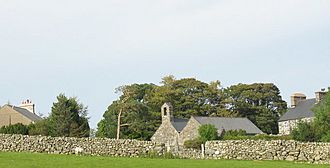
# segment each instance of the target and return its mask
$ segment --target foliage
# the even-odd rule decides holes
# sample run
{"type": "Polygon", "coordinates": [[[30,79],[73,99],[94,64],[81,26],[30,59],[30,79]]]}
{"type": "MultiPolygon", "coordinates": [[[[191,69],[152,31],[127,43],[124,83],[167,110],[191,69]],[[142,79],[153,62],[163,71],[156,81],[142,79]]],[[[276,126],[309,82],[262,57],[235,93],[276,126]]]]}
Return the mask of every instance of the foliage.
{"type": "Polygon", "coordinates": [[[225,90],[226,97],[230,98],[228,103],[229,111],[233,112],[237,112],[239,117],[246,117],[249,119],[259,128],[265,133],[272,134],[278,134],[278,128],[277,123],[279,116],[285,112],[287,108],[286,102],[282,100],[279,89],[273,84],[269,83],[255,83],[253,84],[242,84],[234,85],[226,89],[225,90]]]}
{"type": "Polygon", "coordinates": [[[29,128],[29,135],[42,135],[47,136],[51,133],[49,132],[51,128],[50,127],[49,121],[48,119],[44,119],[42,120],[41,120],[33,124],[30,124],[28,128],[29,128]]]}
{"type": "Polygon", "coordinates": [[[215,128],[215,126],[211,124],[204,124],[206,125],[201,125],[198,130],[199,135],[199,139],[204,143],[207,141],[214,140],[218,139],[218,135],[217,128],[215,128]]]}
{"type": "Polygon", "coordinates": [[[50,127],[49,134],[52,136],[78,137],[88,137],[89,135],[90,128],[88,123],[87,112],[87,107],[84,107],[83,104],[78,103],[77,98],[73,97],[67,98],[64,94],[60,94],[57,98],[57,102],[53,103],[52,110],[50,115],[48,119],[49,121],[49,129],[50,127]]]}
{"type": "Polygon", "coordinates": [[[204,142],[199,138],[195,138],[197,139],[190,140],[186,140],[184,143],[184,147],[186,148],[201,149],[201,146],[204,142]]]}
{"type": "Polygon", "coordinates": [[[263,131],[266,133],[277,133],[277,121],[279,117],[286,109],[286,104],[281,98],[278,88],[273,84],[263,84],[261,83],[249,85],[243,84],[235,85],[228,88],[222,88],[219,81],[215,81],[208,83],[203,82],[193,78],[174,79],[174,76],[167,76],[162,79],[161,85],[147,84],[134,84],[122,86],[116,91],[121,94],[119,98],[111,103],[103,114],[103,118],[98,124],[96,136],[101,137],[115,138],[116,136],[119,114],[123,113],[120,118],[122,124],[120,124],[120,138],[132,138],[136,139],[149,140],[161,123],[160,108],[165,102],[171,102],[173,106],[173,116],[177,118],[184,118],[189,119],[192,115],[199,116],[242,117],[247,117],[263,131]]]}
{"type": "Polygon", "coordinates": [[[2,126],[0,129],[0,133],[5,134],[17,134],[28,135],[28,128],[27,126],[22,124],[23,123],[18,123],[16,124],[15,124],[7,126],[2,126]]]}
{"type": "Polygon", "coordinates": [[[264,134],[261,134],[253,136],[246,135],[230,136],[226,135],[228,136],[224,136],[223,135],[222,140],[264,140],[268,141],[273,140],[292,140],[293,138],[289,135],[281,136],[277,136],[264,134]]]}
{"type": "Polygon", "coordinates": [[[312,142],[319,141],[320,138],[318,137],[315,125],[316,124],[304,122],[300,122],[296,125],[298,126],[292,131],[291,135],[292,135],[294,140],[306,142],[312,142]]]}
{"type": "Polygon", "coordinates": [[[245,130],[240,130],[242,129],[238,130],[231,130],[225,131],[224,136],[245,136],[247,134],[245,130]]]}
{"type": "Polygon", "coordinates": [[[178,118],[189,118],[193,115],[202,116],[237,116],[233,112],[233,114],[226,110],[224,101],[226,100],[223,93],[223,89],[222,89],[219,81],[214,81],[209,84],[198,80],[194,78],[185,78],[177,80],[172,76],[168,76],[163,78],[162,86],[158,86],[153,88],[153,89],[146,97],[149,106],[155,111],[159,111],[159,107],[165,102],[170,102],[174,105],[173,110],[175,111],[174,116],[178,118]]]}
{"type": "Polygon", "coordinates": [[[104,112],[103,118],[98,124],[98,129],[96,135],[98,137],[102,137],[115,138],[116,136],[118,115],[120,110],[123,110],[123,113],[121,117],[121,125],[125,125],[120,129],[120,138],[137,139],[143,139],[141,140],[150,139],[153,133],[159,124],[156,116],[145,103],[145,96],[154,86],[150,84],[132,84],[134,85],[125,86],[119,89],[121,93],[126,92],[131,94],[122,94],[119,100],[115,101],[110,105],[105,113],[104,112]],[[121,101],[125,99],[127,100],[125,102],[121,101]]]}
{"type": "Polygon", "coordinates": [[[330,142],[330,131],[328,131],[324,134],[323,134],[320,140],[323,142],[330,142]]]}
{"type": "Polygon", "coordinates": [[[316,107],[312,110],[315,112],[315,124],[316,130],[319,135],[320,140],[324,141],[325,142],[330,142],[329,134],[330,126],[330,93],[328,93],[324,98],[324,99],[322,102],[315,106],[316,107]]]}

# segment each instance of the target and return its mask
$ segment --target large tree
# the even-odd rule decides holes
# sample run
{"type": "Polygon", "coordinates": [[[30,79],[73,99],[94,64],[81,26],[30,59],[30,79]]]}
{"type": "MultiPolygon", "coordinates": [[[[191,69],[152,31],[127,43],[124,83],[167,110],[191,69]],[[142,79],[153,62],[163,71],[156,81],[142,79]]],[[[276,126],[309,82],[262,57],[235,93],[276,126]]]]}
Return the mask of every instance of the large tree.
{"type": "Polygon", "coordinates": [[[98,130],[96,135],[99,137],[119,138],[142,139],[148,139],[152,136],[154,131],[156,127],[155,121],[156,121],[155,117],[150,111],[148,107],[145,103],[144,96],[145,98],[146,93],[150,91],[155,86],[152,84],[135,84],[131,85],[123,86],[116,90],[121,93],[119,100],[114,101],[108,108],[106,112],[104,113],[103,118],[98,124],[98,130]]]}
{"type": "Polygon", "coordinates": [[[237,112],[239,116],[248,118],[262,130],[263,132],[271,134],[278,134],[278,129],[277,122],[281,114],[285,112],[287,108],[287,105],[280,95],[280,92],[276,85],[269,83],[256,83],[252,84],[242,84],[234,85],[226,89],[225,92],[230,101],[227,104],[228,109],[233,112],[237,112]]]}
{"type": "Polygon", "coordinates": [[[88,137],[89,135],[90,128],[88,123],[87,112],[87,107],[86,107],[82,104],[78,102],[77,98],[73,97],[67,98],[64,94],[60,94],[57,98],[57,102],[54,102],[52,108],[51,113],[48,119],[49,121],[49,129],[50,127],[49,134],[52,136],[78,137],[88,137]]]}
{"type": "Polygon", "coordinates": [[[172,76],[163,77],[162,86],[156,87],[151,92],[146,99],[149,106],[154,110],[159,111],[159,107],[165,102],[171,102],[174,106],[174,117],[185,118],[189,118],[193,115],[204,116],[234,116],[235,114],[230,112],[225,109],[225,105],[224,103],[226,99],[224,95],[219,81],[214,81],[209,84],[195,79],[196,78],[185,78],[177,80],[172,76]]]}

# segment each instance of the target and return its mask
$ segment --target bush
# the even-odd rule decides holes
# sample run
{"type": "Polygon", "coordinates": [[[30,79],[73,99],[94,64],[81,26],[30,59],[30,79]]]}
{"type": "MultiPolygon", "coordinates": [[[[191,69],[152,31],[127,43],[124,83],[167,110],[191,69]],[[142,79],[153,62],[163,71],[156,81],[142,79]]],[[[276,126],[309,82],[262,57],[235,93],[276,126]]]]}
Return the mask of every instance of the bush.
{"type": "Polygon", "coordinates": [[[205,143],[199,138],[195,138],[197,139],[189,140],[185,141],[184,143],[184,147],[186,148],[201,149],[201,144],[205,143]]]}
{"type": "Polygon", "coordinates": [[[318,132],[314,124],[312,123],[303,122],[299,122],[297,126],[292,132],[291,134],[294,140],[306,142],[315,142],[320,140],[320,136],[319,138],[317,131],[318,132]]]}
{"type": "Polygon", "coordinates": [[[1,127],[0,129],[0,133],[7,134],[18,134],[27,135],[28,133],[28,128],[27,126],[22,124],[23,123],[17,123],[17,124],[6,126],[1,127]]]}
{"type": "Polygon", "coordinates": [[[230,131],[225,131],[222,135],[221,139],[231,139],[237,137],[241,137],[246,135],[246,131],[244,130],[228,130],[230,131]]]}
{"type": "Polygon", "coordinates": [[[50,131],[49,122],[47,119],[43,119],[43,120],[37,122],[33,124],[30,124],[28,128],[29,128],[29,135],[39,135],[48,136],[50,131]]]}
{"type": "Polygon", "coordinates": [[[247,135],[243,136],[225,136],[221,139],[224,140],[264,140],[268,141],[273,140],[291,140],[293,139],[292,136],[288,135],[284,136],[278,136],[263,134],[258,134],[260,135],[250,136],[247,135]]]}
{"type": "Polygon", "coordinates": [[[328,132],[322,136],[321,139],[322,142],[330,142],[330,131],[326,131],[328,132]]]}
{"type": "Polygon", "coordinates": [[[207,141],[214,140],[218,139],[217,127],[216,129],[215,126],[211,124],[207,124],[205,125],[200,126],[198,130],[199,134],[199,138],[204,144],[207,141]]]}

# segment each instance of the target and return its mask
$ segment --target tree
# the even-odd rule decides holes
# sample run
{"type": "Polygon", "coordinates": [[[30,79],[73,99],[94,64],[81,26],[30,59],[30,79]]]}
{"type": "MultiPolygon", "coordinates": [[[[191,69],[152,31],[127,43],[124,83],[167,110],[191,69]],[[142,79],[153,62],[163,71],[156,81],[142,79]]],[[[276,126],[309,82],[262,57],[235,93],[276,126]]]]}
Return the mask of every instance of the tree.
{"type": "Polygon", "coordinates": [[[121,93],[119,100],[114,101],[108,108],[106,112],[104,113],[103,118],[98,124],[98,130],[96,136],[100,137],[117,138],[144,139],[142,140],[150,139],[157,126],[155,125],[156,117],[150,112],[150,108],[146,105],[145,101],[145,97],[148,92],[155,86],[152,84],[134,84],[130,85],[123,86],[117,89],[117,92],[121,93]]]}
{"type": "Polygon", "coordinates": [[[316,133],[316,128],[314,123],[300,122],[299,122],[296,128],[292,130],[292,132],[291,134],[294,140],[306,142],[314,142],[319,141],[320,138],[319,137],[317,131],[316,133]]]}
{"type": "Polygon", "coordinates": [[[45,119],[38,121],[35,123],[30,124],[28,128],[29,128],[29,135],[38,135],[49,136],[50,134],[50,130],[51,130],[50,126],[49,119],[45,118],[45,119]]]}
{"type": "Polygon", "coordinates": [[[330,93],[328,92],[322,101],[313,108],[313,110],[315,114],[315,124],[316,130],[318,133],[320,137],[320,140],[327,142],[330,142],[330,102],[330,93]]]}
{"type": "Polygon", "coordinates": [[[184,78],[177,81],[174,77],[168,76],[170,77],[164,77],[162,82],[163,86],[155,87],[146,98],[148,105],[153,109],[159,111],[159,107],[165,102],[171,102],[174,106],[174,116],[178,118],[189,118],[193,115],[204,116],[235,116],[235,114],[230,112],[226,110],[224,102],[226,99],[223,94],[223,90],[220,85],[220,81],[211,82],[210,84],[202,82],[193,78],[184,78]]]}
{"type": "Polygon", "coordinates": [[[207,141],[214,140],[218,139],[217,127],[216,129],[215,126],[211,124],[204,124],[206,125],[201,125],[198,130],[199,134],[199,137],[201,141],[205,143],[207,141]]]}
{"type": "Polygon", "coordinates": [[[57,102],[53,103],[51,113],[48,119],[49,119],[49,125],[50,129],[49,132],[51,136],[55,136],[76,137],[88,137],[89,135],[90,128],[88,123],[87,112],[87,107],[84,107],[84,105],[80,103],[78,103],[77,98],[73,97],[67,98],[64,94],[60,94],[57,98],[57,102]]]}
{"type": "Polygon", "coordinates": [[[285,112],[287,108],[287,105],[280,95],[280,91],[274,84],[268,83],[256,83],[254,84],[240,84],[231,86],[225,90],[226,97],[229,97],[227,104],[228,110],[234,113],[238,113],[238,115],[242,117],[246,117],[259,127],[263,132],[271,134],[277,134],[278,130],[277,122],[281,114],[285,112]]]}

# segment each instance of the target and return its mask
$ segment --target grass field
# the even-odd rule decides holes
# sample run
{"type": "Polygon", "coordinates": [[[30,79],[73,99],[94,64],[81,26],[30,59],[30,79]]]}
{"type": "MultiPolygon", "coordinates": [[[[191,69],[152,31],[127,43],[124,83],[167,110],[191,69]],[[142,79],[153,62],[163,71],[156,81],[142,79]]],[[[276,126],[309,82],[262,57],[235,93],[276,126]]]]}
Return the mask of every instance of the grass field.
{"type": "Polygon", "coordinates": [[[42,154],[20,153],[10,153],[0,152],[0,168],[70,168],[74,167],[81,168],[311,168],[315,167],[322,168],[329,168],[329,165],[316,165],[295,163],[291,162],[275,161],[245,161],[223,160],[203,160],[167,159],[157,159],[135,158],[124,158],[102,157],[81,156],[69,155],[56,155],[42,154]]]}

